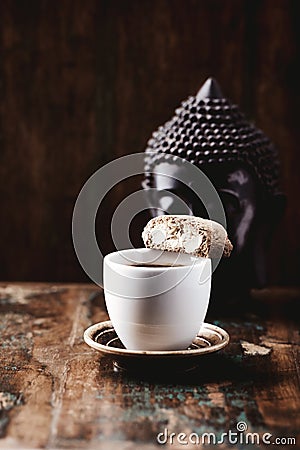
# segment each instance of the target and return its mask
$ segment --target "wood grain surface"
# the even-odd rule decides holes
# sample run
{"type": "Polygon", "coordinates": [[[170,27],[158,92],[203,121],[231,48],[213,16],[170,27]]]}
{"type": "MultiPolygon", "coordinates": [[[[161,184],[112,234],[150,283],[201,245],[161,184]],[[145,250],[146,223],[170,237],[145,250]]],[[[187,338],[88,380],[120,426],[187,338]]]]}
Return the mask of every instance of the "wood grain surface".
{"type": "MultiPolygon", "coordinates": [[[[75,449],[112,450],[116,449],[147,450],[158,448],[157,435],[167,428],[169,433],[195,433],[200,436],[204,433],[214,433],[219,440],[222,434],[231,430],[236,433],[237,422],[246,422],[248,433],[258,433],[261,439],[264,433],[270,433],[272,442],[277,438],[296,438],[296,445],[276,445],[276,448],[299,448],[300,437],[299,396],[299,333],[292,304],[294,300],[299,301],[299,291],[266,291],[255,300],[265,307],[239,317],[208,318],[229,332],[231,339],[229,346],[210,359],[203,359],[198,369],[188,373],[177,374],[170,372],[156,374],[144,373],[115,372],[111,361],[83,343],[83,332],[90,324],[107,319],[101,290],[91,285],[37,284],[2,284],[0,288],[0,449],[75,449]],[[272,296],[290,304],[290,315],[276,314],[267,308],[267,300],[272,301],[272,296]]],[[[219,448],[262,448],[256,445],[226,443],[219,448]]],[[[171,445],[169,441],[165,448],[210,448],[207,446],[181,445],[176,441],[171,445]]]]}
{"type": "MultiPolygon", "coordinates": [[[[0,195],[2,252],[0,278],[10,280],[82,281],[87,279],[78,264],[73,250],[70,231],[73,206],[83,183],[98,167],[119,156],[143,150],[153,130],[170,118],[181,101],[198,90],[208,76],[215,76],[228,97],[240,107],[272,139],[279,150],[282,163],[282,184],[288,199],[286,215],[278,230],[270,256],[270,282],[282,284],[299,284],[300,251],[298,235],[300,216],[298,205],[299,183],[298,169],[299,161],[299,53],[300,33],[298,23],[300,4],[298,0],[114,0],[53,0],[2,0],[0,4],[0,168],[1,188],[0,195]]],[[[113,195],[102,216],[108,235],[109,215],[128,188],[122,185],[113,195]]],[[[112,250],[111,239],[106,238],[103,243],[104,249],[112,250]]],[[[130,189],[140,186],[134,181],[130,189]]]]}

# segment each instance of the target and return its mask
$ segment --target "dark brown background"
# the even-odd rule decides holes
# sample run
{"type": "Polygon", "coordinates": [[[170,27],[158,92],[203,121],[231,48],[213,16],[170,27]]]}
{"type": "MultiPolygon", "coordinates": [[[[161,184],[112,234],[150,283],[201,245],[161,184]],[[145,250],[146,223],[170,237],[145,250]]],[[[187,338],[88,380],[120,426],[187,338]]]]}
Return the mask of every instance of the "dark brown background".
{"type": "Polygon", "coordinates": [[[100,166],[118,156],[144,150],[146,142],[155,128],[170,118],[176,106],[189,95],[195,93],[209,75],[215,76],[226,94],[273,140],[279,150],[282,163],[282,184],[288,198],[286,214],[275,237],[270,257],[270,283],[298,285],[300,261],[299,235],[300,225],[299,188],[299,65],[300,33],[299,28],[300,2],[285,0],[171,0],[14,0],[1,0],[0,5],[1,43],[0,80],[1,117],[0,134],[1,219],[1,280],[87,280],[74,254],[71,238],[71,216],[76,197],[85,180],[100,166]]]}

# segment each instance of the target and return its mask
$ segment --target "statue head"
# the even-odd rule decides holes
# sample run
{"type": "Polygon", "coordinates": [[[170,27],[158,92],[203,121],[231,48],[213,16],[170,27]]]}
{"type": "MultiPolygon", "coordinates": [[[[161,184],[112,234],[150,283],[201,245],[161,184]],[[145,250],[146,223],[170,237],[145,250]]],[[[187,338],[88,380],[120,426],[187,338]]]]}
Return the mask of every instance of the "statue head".
{"type": "MultiPolygon", "coordinates": [[[[180,157],[199,167],[208,177],[215,187],[222,201],[226,215],[228,235],[234,247],[232,255],[228,260],[223,260],[214,275],[213,290],[216,296],[230,295],[236,299],[244,295],[253,287],[264,287],[267,281],[266,254],[272,233],[283,212],[284,206],[284,197],[279,188],[279,163],[277,151],[263,132],[247,121],[239,109],[224,97],[216,81],[210,77],[195,96],[191,96],[177,109],[173,118],[154,132],[147,144],[144,188],[150,187],[175,193],[187,203],[193,215],[207,217],[207,213],[202,204],[190,188],[177,181],[178,170],[184,170],[183,166],[179,169],[175,159],[180,157]],[[163,157],[164,170],[169,176],[159,175],[163,157]],[[165,160],[164,155],[168,155],[167,164],[165,160]],[[225,293],[228,286],[228,294],[225,293]]],[[[153,215],[160,214],[167,203],[165,194],[158,201],[158,210],[152,210],[153,215]]]]}

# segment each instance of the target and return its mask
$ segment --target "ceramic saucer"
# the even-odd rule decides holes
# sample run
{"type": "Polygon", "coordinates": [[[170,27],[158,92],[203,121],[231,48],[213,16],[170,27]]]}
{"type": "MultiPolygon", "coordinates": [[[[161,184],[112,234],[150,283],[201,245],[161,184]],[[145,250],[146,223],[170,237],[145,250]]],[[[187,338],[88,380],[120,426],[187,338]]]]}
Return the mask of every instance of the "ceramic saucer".
{"type": "Polygon", "coordinates": [[[224,348],[229,342],[229,334],[222,328],[212,324],[204,323],[194,341],[187,349],[171,351],[143,351],[129,350],[125,348],[119,339],[112,325],[111,321],[104,321],[93,325],[86,329],[84,333],[84,340],[89,346],[112,359],[114,366],[121,369],[130,370],[142,369],[143,370],[159,368],[160,371],[165,368],[181,371],[191,370],[191,369],[200,365],[203,360],[201,357],[214,353],[224,348]]]}

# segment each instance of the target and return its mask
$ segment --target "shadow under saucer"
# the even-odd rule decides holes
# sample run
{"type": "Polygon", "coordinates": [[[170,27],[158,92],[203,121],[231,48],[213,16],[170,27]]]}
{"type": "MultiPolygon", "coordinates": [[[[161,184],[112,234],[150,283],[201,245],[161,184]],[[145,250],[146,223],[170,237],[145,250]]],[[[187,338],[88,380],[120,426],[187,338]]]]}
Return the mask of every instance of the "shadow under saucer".
{"type": "Polygon", "coordinates": [[[219,351],[228,345],[230,339],[228,333],[220,327],[212,324],[204,323],[196,337],[192,343],[187,349],[171,351],[154,351],[130,350],[125,348],[119,339],[112,325],[111,321],[105,321],[93,325],[84,331],[84,339],[87,344],[110,359],[113,365],[115,370],[146,373],[148,371],[160,373],[165,371],[179,373],[190,371],[200,366],[204,363],[204,357],[219,351]]]}

